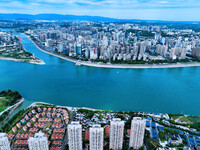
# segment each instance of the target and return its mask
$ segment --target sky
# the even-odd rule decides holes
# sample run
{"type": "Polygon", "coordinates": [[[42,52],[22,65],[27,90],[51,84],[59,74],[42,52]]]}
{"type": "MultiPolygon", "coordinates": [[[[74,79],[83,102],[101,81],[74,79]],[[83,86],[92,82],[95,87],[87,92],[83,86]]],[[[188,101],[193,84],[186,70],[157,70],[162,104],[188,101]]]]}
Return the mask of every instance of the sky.
{"type": "Polygon", "coordinates": [[[82,15],[99,16],[108,17],[122,19],[133,19],[156,20],[179,21],[200,21],[200,0],[0,0],[0,13],[11,13],[34,14],[45,14],[43,13],[60,14],[82,15]]]}

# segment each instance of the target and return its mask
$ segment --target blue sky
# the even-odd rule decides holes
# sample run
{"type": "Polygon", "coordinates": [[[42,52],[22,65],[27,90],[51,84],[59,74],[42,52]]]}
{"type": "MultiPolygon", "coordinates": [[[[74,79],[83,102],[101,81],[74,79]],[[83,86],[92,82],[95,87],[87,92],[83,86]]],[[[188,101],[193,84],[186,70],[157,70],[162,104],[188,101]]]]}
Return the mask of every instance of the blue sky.
{"type": "Polygon", "coordinates": [[[200,21],[200,0],[0,0],[0,13],[21,13],[32,14],[47,13],[66,14],[81,15],[102,16],[115,18],[132,19],[143,19],[158,20],[181,21],[200,21]]]}

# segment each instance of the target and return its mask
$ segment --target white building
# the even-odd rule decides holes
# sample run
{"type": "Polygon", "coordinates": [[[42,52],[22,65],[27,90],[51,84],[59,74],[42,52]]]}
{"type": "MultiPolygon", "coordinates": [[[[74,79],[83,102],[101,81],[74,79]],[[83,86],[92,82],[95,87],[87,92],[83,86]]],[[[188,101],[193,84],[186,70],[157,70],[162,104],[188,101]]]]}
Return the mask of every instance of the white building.
{"type": "Polygon", "coordinates": [[[181,59],[185,59],[186,58],[186,54],[187,50],[186,48],[183,48],[181,52],[181,57],[180,55],[181,59]]]}
{"type": "Polygon", "coordinates": [[[103,145],[104,131],[102,127],[100,126],[102,125],[93,125],[92,128],[89,129],[90,141],[90,150],[103,150],[103,145]]]}
{"type": "Polygon", "coordinates": [[[110,149],[117,150],[118,150],[122,149],[123,141],[124,126],[124,122],[120,120],[122,119],[119,118],[115,118],[111,121],[110,126],[110,146],[109,144],[110,149]]]}
{"type": "Polygon", "coordinates": [[[44,133],[40,132],[38,133],[36,133],[34,137],[30,137],[28,140],[28,142],[29,150],[49,150],[48,144],[48,140],[47,137],[45,137],[44,133]]]}
{"type": "Polygon", "coordinates": [[[70,122],[72,123],[68,125],[68,140],[69,150],[82,150],[82,125],[77,122],[70,122]]]}
{"type": "Polygon", "coordinates": [[[54,41],[50,39],[47,39],[45,43],[45,46],[48,47],[52,47],[54,43],[54,41]]]}
{"type": "Polygon", "coordinates": [[[176,60],[175,49],[176,48],[171,48],[170,57],[170,58],[174,60],[175,58],[176,60]]]}
{"type": "Polygon", "coordinates": [[[0,150],[11,150],[9,141],[6,133],[0,133],[0,150]]]}
{"type": "Polygon", "coordinates": [[[63,52],[64,46],[64,44],[63,43],[59,43],[58,46],[58,52],[63,52]]]}
{"type": "Polygon", "coordinates": [[[145,133],[146,121],[139,117],[134,117],[131,123],[131,130],[129,143],[129,147],[131,147],[135,149],[139,149],[143,144],[144,134],[145,133]]]}

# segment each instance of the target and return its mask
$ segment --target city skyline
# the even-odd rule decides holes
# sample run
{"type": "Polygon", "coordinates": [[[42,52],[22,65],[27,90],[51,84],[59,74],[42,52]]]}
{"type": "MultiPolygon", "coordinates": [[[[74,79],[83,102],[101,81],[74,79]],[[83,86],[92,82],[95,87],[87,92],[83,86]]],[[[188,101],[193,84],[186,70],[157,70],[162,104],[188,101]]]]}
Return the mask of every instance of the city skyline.
{"type": "Polygon", "coordinates": [[[200,7],[200,2],[196,0],[179,0],[175,1],[169,0],[153,0],[149,1],[145,0],[137,1],[139,0],[129,0],[125,2],[117,0],[62,0],[35,0],[37,1],[29,0],[24,1],[20,0],[4,0],[0,2],[1,10],[0,8],[0,13],[9,13],[32,14],[49,14],[47,13],[63,14],[80,15],[99,16],[108,17],[120,19],[131,19],[154,20],[178,21],[200,21],[200,16],[197,15],[200,13],[199,5],[200,7]]]}

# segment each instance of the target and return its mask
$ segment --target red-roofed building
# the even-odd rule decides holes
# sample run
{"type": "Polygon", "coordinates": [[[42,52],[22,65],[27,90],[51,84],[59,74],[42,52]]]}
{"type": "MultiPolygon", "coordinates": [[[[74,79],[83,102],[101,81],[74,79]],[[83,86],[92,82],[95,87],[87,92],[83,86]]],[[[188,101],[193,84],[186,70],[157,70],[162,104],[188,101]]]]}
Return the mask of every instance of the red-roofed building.
{"type": "Polygon", "coordinates": [[[55,117],[55,113],[53,111],[52,116],[53,117],[55,117]]]}
{"type": "Polygon", "coordinates": [[[41,112],[42,110],[39,106],[37,109],[38,112],[41,112]]]}
{"type": "Polygon", "coordinates": [[[108,125],[106,125],[105,131],[107,135],[110,135],[110,126],[108,125]]]}
{"type": "Polygon", "coordinates": [[[37,114],[35,115],[37,119],[39,118],[39,114],[37,114]]]}
{"type": "Polygon", "coordinates": [[[52,126],[52,128],[59,128],[63,127],[63,124],[61,123],[53,123],[52,126]]]}
{"type": "Polygon", "coordinates": [[[68,119],[69,117],[68,118],[68,113],[64,113],[63,116],[64,119],[68,119]]]}
{"type": "Polygon", "coordinates": [[[21,123],[17,123],[16,126],[19,128],[21,128],[21,123]]]}
{"type": "Polygon", "coordinates": [[[61,148],[59,147],[51,147],[50,150],[61,150],[61,148]]]}
{"type": "Polygon", "coordinates": [[[54,140],[62,140],[64,136],[64,134],[55,134],[55,133],[51,135],[51,139],[54,140]]]}
{"type": "Polygon", "coordinates": [[[12,130],[14,133],[16,132],[17,128],[15,127],[13,127],[12,130]]]}
{"type": "Polygon", "coordinates": [[[32,113],[33,114],[37,113],[36,112],[33,108],[32,113]]]}
{"type": "Polygon", "coordinates": [[[28,120],[29,118],[27,114],[25,117],[25,120],[28,120]]]}
{"type": "Polygon", "coordinates": [[[31,117],[32,117],[32,113],[28,113],[28,116],[31,117]]]}
{"type": "Polygon", "coordinates": [[[27,126],[24,126],[23,129],[26,133],[27,130],[27,126]]]}
{"type": "Polygon", "coordinates": [[[62,142],[60,141],[56,141],[56,140],[52,142],[52,146],[53,145],[61,146],[62,142]]]}
{"type": "Polygon", "coordinates": [[[89,130],[86,130],[85,133],[85,139],[89,139],[89,130]]]}
{"type": "Polygon", "coordinates": [[[43,118],[45,116],[45,112],[43,110],[42,114],[43,118]]]}
{"type": "Polygon", "coordinates": [[[63,110],[60,108],[58,108],[58,112],[61,112],[63,110]]]}
{"type": "Polygon", "coordinates": [[[31,128],[30,127],[29,132],[34,133],[35,133],[39,130],[36,128],[31,128]]]}
{"type": "Polygon", "coordinates": [[[127,129],[127,134],[130,135],[131,129],[127,129]]]}
{"type": "Polygon", "coordinates": [[[24,119],[23,118],[20,122],[24,125],[26,124],[26,120],[24,119]]]}
{"type": "Polygon", "coordinates": [[[69,123],[69,119],[65,119],[65,124],[68,124],[69,123]]]}
{"type": "Polygon", "coordinates": [[[53,133],[64,133],[65,131],[65,129],[63,128],[55,128],[53,131],[53,133]]]}
{"type": "Polygon", "coordinates": [[[16,136],[16,139],[20,139],[21,138],[21,134],[19,132],[16,136]]]}
{"type": "Polygon", "coordinates": [[[27,146],[27,140],[16,140],[14,143],[16,147],[21,146],[19,147],[26,146],[27,146]]]}
{"type": "Polygon", "coordinates": [[[55,106],[53,109],[53,112],[57,111],[56,110],[55,106]]]}
{"type": "Polygon", "coordinates": [[[59,118],[61,114],[59,113],[58,113],[55,115],[59,118]]]}
{"type": "Polygon", "coordinates": [[[33,117],[32,120],[34,122],[36,122],[36,117],[33,117]]]}
{"type": "Polygon", "coordinates": [[[54,123],[60,123],[61,121],[61,119],[57,118],[59,119],[54,119],[54,123]]]}
{"type": "Polygon", "coordinates": [[[31,122],[28,122],[27,125],[29,127],[31,127],[31,122]]]}
{"type": "Polygon", "coordinates": [[[47,117],[51,117],[51,113],[49,111],[47,114],[47,117]]]}
{"type": "Polygon", "coordinates": [[[44,113],[47,109],[45,106],[43,109],[43,111],[44,113]]]}
{"type": "Polygon", "coordinates": [[[12,140],[14,136],[14,134],[7,134],[9,140],[12,140]]]}

